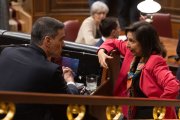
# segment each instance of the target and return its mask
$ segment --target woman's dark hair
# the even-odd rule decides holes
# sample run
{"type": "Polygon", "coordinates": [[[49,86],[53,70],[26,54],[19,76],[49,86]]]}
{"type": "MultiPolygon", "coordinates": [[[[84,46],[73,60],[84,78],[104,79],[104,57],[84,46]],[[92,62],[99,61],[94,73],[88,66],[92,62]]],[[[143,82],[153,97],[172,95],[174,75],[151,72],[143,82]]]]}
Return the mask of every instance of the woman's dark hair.
{"type": "Polygon", "coordinates": [[[53,38],[56,36],[59,29],[63,29],[64,28],[64,24],[61,22],[53,18],[49,17],[42,17],[37,20],[35,22],[32,28],[31,37],[31,45],[32,43],[38,45],[42,44],[42,42],[45,36],[49,36],[53,38]]]}
{"type": "Polygon", "coordinates": [[[133,32],[136,38],[136,39],[140,44],[142,48],[143,53],[143,57],[147,60],[153,52],[154,53],[159,54],[163,56],[164,58],[166,55],[166,51],[163,45],[160,41],[158,33],[156,31],[152,25],[146,22],[142,21],[137,21],[139,22],[136,22],[131,25],[125,29],[126,36],[128,32],[133,32]]]}

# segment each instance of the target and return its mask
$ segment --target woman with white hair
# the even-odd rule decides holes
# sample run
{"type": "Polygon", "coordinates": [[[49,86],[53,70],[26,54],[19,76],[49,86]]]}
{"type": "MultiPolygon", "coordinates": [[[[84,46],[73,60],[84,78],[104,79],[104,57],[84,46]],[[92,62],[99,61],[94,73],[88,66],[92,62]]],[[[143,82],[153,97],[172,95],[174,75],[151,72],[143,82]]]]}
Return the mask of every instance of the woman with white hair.
{"type": "Polygon", "coordinates": [[[107,5],[103,2],[99,1],[95,2],[94,2],[91,7],[90,12],[91,16],[90,16],[84,20],[79,30],[78,35],[75,42],[85,44],[91,45],[95,45],[100,38],[101,36],[101,34],[99,30],[99,25],[101,21],[102,20],[104,19],[109,11],[109,9],[107,5]]]}

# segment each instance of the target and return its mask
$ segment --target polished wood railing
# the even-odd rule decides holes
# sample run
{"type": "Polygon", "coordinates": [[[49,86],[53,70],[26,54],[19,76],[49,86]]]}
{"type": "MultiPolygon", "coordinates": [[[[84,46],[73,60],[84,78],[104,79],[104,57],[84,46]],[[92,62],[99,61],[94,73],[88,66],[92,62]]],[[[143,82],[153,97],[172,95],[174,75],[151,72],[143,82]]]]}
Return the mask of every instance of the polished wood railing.
{"type": "Polygon", "coordinates": [[[7,114],[8,119],[6,118],[5,120],[10,120],[12,119],[14,114],[15,114],[15,104],[17,103],[38,104],[68,104],[67,111],[67,116],[69,120],[82,120],[85,114],[86,114],[86,110],[87,106],[96,106],[96,111],[99,111],[100,113],[104,113],[105,116],[100,116],[99,120],[103,120],[101,118],[105,117],[108,120],[113,120],[118,117],[120,117],[122,113],[121,110],[121,105],[150,106],[155,106],[153,113],[154,119],[162,119],[165,114],[165,106],[180,106],[180,100],[165,99],[137,98],[120,97],[104,96],[100,96],[92,95],[94,96],[74,95],[60,94],[42,93],[22,92],[1,91],[0,92],[0,102],[1,100],[0,107],[0,114],[4,113],[7,114]],[[72,118],[73,114],[77,114],[77,118],[72,118]],[[106,106],[104,108],[106,109],[102,110],[102,106],[106,106]],[[159,108],[162,107],[161,109],[159,108]]]}

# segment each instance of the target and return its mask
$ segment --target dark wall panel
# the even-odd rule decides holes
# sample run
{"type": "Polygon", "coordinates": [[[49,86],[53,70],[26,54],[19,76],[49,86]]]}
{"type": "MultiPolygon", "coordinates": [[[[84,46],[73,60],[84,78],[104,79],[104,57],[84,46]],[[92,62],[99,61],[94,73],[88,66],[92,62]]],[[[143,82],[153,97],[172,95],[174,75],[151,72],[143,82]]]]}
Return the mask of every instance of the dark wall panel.
{"type": "Polygon", "coordinates": [[[33,0],[33,21],[35,21],[38,17],[45,16],[50,16],[58,19],[64,22],[65,21],[71,19],[77,19],[81,21],[83,21],[88,15],[89,17],[89,7],[87,1],[88,0],[33,0]]]}
{"type": "MultiPolygon", "coordinates": [[[[32,15],[33,21],[42,16],[50,16],[58,19],[62,21],[63,22],[67,20],[76,19],[78,19],[81,23],[88,15],[89,17],[89,11],[88,0],[31,0],[33,1],[32,6],[33,6],[32,15]]],[[[162,5],[162,8],[160,12],[166,13],[170,13],[171,14],[171,18],[172,28],[173,37],[176,38],[178,37],[178,30],[180,30],[180,0],[154,0],[156,1],[162,5]]],[[[112,0],[110,5],[110,9],[111,15],[116,14],[115,11],[116,11],[115,7],[117,2],[116,0],[112,0]]]]}

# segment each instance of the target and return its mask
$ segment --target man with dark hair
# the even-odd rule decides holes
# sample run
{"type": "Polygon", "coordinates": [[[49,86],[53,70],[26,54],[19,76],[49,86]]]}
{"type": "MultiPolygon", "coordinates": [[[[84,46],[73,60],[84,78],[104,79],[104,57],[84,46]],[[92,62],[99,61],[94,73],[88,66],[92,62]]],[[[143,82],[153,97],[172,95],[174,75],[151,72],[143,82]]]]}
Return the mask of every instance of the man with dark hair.
{"type": "Polygon", "coordinates": [[[118,38],[118,37],[120,33],[120,26],[117,18],[113,17],[109,17],[105,18],[104,20],[102,20],[99,28],[102,35],[102,36],[98,42],[97,41],[96,46],[100,46],[106,39],[118,38]]]}
{"type": "MultiPolygon", "coordinates": [[[[17,91],[31,92],[54,93],[61,93],[65,94],[67,93],[74,94],[78,94],[78,90],[75,85],[73,75],[71,69],[66,67],[62,67],[49,61],[51,57],[60,57],[64,43],[63,39],[65,35],[64,27],[63,23],[53,18],[47,17],[40,17],[34,24],[32,29],[31,38],[31,44],[27,47],[9,47],[4,49],[1,54],[0,59],[0,68],[3,68],[3,72],[0,72],[0,90],[17,91]]],[[[34,105],[28,104],[17,104],[15,118],[12,120],[66,120],[66,115],[64,106],[56,105],[43,105],[39,104],[34,105]]]]}

